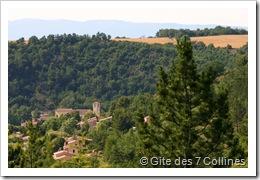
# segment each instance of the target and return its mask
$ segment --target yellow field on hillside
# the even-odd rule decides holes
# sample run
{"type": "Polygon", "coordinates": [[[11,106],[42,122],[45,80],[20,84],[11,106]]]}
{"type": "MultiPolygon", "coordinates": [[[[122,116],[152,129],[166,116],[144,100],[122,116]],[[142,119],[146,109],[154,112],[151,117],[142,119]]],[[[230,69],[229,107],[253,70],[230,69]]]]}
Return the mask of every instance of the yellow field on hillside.
{"type": "MultiPolygon", "coordinates": [[[[191,37],[191,41],[201,41],[207,45],[212,44],[210,43],[214,44],[215,47],[225,47],[229,44],[230,45],[234,48],[239,48],[246,44],[248,41],[248,35],[220,35],[218,36],[205,36],[195,37],[191,37]]],[[[162,44],[171,43],[176,44],[176,40],[174,39],[167,38],[161,37],[163,38],[117,38],[112,40],[117,41],[121,41],[138,42],[152,44],[159,43],[157,44],[162,44]]]]}

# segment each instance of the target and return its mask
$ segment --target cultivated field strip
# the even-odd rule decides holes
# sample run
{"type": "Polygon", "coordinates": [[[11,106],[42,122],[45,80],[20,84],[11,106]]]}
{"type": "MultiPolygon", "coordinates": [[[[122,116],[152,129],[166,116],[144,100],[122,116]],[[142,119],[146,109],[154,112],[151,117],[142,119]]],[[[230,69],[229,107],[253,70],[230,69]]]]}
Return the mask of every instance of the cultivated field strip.
{"type": "MultiPolygon", "coordinates": [[[[216,47],[226,47],[228,44],[232,46],[232,48],[239,48],[246,44],[248,41],[248,35],[219,35],[217,36],[205,36],[195,37],[191,37],[191,41],[197,41],[197,42],[201,41],[207,45],[212,44],[216,47]]],[[[123,41],[136,42],[152,44],[156,44],[156,43],[160,44],[164,44],[171,43],[176,44],[176,40],[173,38],[171,39],[166,37],[162,37],[160,38],[117,38],[112,40],[117,41],[123,41]]]]}

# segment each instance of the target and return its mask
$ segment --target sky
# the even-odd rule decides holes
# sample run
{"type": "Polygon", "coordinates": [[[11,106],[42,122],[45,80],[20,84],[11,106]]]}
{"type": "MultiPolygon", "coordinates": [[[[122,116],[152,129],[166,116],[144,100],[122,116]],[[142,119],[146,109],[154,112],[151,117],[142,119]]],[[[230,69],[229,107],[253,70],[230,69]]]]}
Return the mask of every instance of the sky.
{"type": "Polygon", "coordinates": [[[242,6],[223,5],[219,4],[214,5],[196,4],[192,5],[186,4],[186,5],[170,2],[155,4],[159,2],[141,3],[133,1],[127,4],[115,2],[98,2],[79,2],[83,4],[71,4],[67,3],[61,4],[49,4],[45,2],[44,4],[30,3],[29,5],[16,3],[16,4],[8,8],[8,21],[12,21],[20,19],[43,19],[47,20],[62,19],[78,21],[97,20],[121,20],[133,22],[179,23],[184,24],[215,24],[229,26],[237,26],[248,27],[248,15],[247,9],[242,6]]]}

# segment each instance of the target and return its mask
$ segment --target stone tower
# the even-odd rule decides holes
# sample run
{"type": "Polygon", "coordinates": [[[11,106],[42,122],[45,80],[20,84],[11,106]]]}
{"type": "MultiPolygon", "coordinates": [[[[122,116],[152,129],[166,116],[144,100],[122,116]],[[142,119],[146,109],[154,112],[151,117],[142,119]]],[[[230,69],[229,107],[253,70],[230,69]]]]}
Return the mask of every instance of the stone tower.
{"type": "Polygon", "coordinates": [[[97,101],[96,100],[93,104],[93,113],[98,117],[100,117],[101,103],[97,101]]]}

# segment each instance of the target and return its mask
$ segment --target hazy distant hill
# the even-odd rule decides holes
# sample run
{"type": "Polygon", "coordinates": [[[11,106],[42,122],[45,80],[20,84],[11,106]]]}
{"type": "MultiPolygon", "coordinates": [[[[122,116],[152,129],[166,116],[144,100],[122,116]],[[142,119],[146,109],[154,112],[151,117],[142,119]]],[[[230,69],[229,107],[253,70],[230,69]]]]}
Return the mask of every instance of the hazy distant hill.
{"type": "Polygon", "coordinates": [[[87,34],[91,35],[95,34],[99,31],[104,33],[109,34],[113,37],[120,36],[133,37],[150,36],[154,36],[157,31],[162,28],[173,28],[177,29],[184,28],[190,29],[205,28],[212,28],[216,26],[212,24],[208,25],[185,24],[169,23],[138,23],[130,22],[115,20],[93,20],[81,22],[80,21],[60,20],[50,20],[28,19],[20,19],[22,20],[10,21],[9,24],[9,34],[8,36],[9,40],[14,40],[18,39],[22,37],[28,38],[34,35],[40,37],[44,36],[51,34],[55,34],[74,33],[82,35],[83,34],[87,34]]]}

